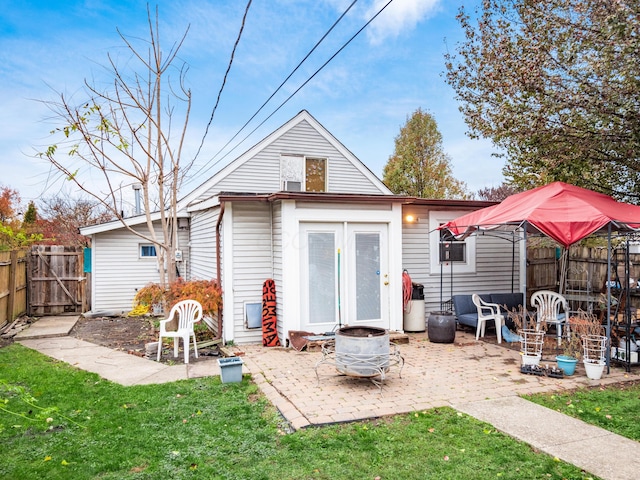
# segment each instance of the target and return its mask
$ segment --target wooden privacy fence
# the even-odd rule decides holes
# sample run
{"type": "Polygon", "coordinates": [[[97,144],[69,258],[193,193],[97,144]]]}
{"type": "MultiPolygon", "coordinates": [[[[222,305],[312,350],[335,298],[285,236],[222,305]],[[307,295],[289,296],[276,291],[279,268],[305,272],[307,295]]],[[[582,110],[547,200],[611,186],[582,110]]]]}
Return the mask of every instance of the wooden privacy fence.
{"type": "Polygon", "coordinates": [[[82,313],[87,311],[86,286],[87,282],[84,272],[84,256],[82,247],[38,245],[32,247],[29,256],[29,314],[34,316],[51,315],[70,313],[82,313]]]}
{"type": "MultiPolygon", "coordinates": [[[[529,247],[527,253],[527,293],[528,297],[537,290],[553,290],[558,291],[561,284],[563,293],[569,296],[596,296],[605,291],[606,287],[608,263],[608,252],[606,248],[594,247],[571,246],[564,264],[558,251],[552,247],[529,247]]],[[[612,268],[610,281],[615,282],[619,281],[624,282],[624,250],[617,249],[613,252],[611,260],[612,268]]],[[[629,254],[630,262],[629,277],[637,282],[640,278],[640,254],[629,254]]],[[[634,296],[636,291],[640,293],[639,289],[635,289],[634,296]]],[[[640,305],[640,296],[637,301],[640,305]]]]}
{"type": "Polygon", "coordinates": [[[4,325],[27,312],[27,252],[24,250],[16,250],[12,251],[4,251],[0,252],[0,326],[4,325]]]}

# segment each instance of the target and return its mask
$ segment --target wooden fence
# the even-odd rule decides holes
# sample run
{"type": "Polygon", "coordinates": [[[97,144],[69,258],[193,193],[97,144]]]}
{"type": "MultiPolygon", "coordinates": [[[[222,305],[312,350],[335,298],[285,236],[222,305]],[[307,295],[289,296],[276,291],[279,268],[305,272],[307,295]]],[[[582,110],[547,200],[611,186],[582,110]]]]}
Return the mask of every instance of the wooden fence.
{"type": "Polygon", "coordinates": [[[87,312],[86,282],[87,278],[84,273],[84,249],[79,247],[42,245],[32,246],[30,253],[28,277],[29,289],[29,314],[36,316],[87,312]]]}
{"type": "Polygon", "coordinates": [[[4,325],[27,312],[27,252],[24,250],[16,250],[12,251],[4,251],[0,252],[0,327],[4,325]]]}
{"type": "MultiPolygon", "coordinates": [[[[563,293],[568,297],[576,299],[587,298],[592,300],[606,290],[608,263],[608,252],[606,248],[594,247],[571,246],[564,261],[557,248],[539,247],[529,247],[527,253],[527,292],[528,298],[535,291],[545,289],[559,291],[561,284],[563,293]]],[[[624,250],[614,250],[611,261],[612,269],[610,280],[614,283],[620,281],[624,283],[624,250]]],[[[640,278],[640,254],[629,254],[630,261],[629,277],[637,282],[640,278]]],[[[640,290],[633,288],[632,297],[632,302],[636,307],[640,307],[640,290]]]]}

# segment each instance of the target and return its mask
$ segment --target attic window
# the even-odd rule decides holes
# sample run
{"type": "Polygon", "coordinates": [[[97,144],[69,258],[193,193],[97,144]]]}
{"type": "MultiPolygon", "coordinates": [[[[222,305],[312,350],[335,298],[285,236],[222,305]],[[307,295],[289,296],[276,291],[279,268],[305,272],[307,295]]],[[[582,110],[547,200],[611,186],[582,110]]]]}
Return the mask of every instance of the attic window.
{"type": "Polygon", "coordinates": [[[326,159],[320,158],[306,158],[305,190],[308,192],[326,192],[326,159]]]}
{"type": "Polygon", "coordinates": [[[326,186],[327,172],[327,161],[325,158],[313,157],[308,157],[301,155],[292,155],[281,155],[280,164],[281,190],[289,191],[324,192],[327,190],[326,186]]]}

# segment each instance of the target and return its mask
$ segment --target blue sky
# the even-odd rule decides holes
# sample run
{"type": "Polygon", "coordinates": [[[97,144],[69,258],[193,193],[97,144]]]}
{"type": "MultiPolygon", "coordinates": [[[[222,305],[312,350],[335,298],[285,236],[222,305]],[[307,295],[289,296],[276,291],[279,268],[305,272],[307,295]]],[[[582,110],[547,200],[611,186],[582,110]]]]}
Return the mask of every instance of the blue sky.
{"type": "MultiPolygon", "coordinates": [[[[502,183],[502,160],[491,157],[491,142],[472,140],[465,136],[466,127],[451,89],[444,81],[444,53],[463,38],[455,17],[461,2],[441,0],[394,0],[357,38],[243,143],[224,155],[269,115],[341,47],[387,2],[379,0],[359,0],[336,28],[274,98],[224,152],[218,152],[267,99],[348,6],[351,0],[253,0],[233,65],[203,149],[196,161],[196,171],[208,164],[203,173],[183,186],[183,195],[305,108],[376,174],[380,176],[394,148],[394,139],[410,114],[419,108],[433,113],[443,137],[444,150],[451,156],[454,177],[466,182],[471,191],[502,183]]],[[[44,196],[74,193],[69,183],[56,178],[48,163],[33,156],[53,142],[48,133],[55,127],[45,102],[56,100],[60,92],[79,98],[84,79],[100,79],[109,55],[127,54],[115,28],[128,36],[147,38],[146,1],[36,1],[0,0],[0,172],[0,184],[19,190],[24,202],[44,196]]],[[[158,2],[163,43],[165,49],[191,27],[179,57],[189,65],[187,79],[193,95],[186,158],[193,158],[202,138],[225,72],[247,2],[241,0],[175,0],[158,2]]],[[[477,0],[463,2],[467,8],[474,9],[477,0]]]]}

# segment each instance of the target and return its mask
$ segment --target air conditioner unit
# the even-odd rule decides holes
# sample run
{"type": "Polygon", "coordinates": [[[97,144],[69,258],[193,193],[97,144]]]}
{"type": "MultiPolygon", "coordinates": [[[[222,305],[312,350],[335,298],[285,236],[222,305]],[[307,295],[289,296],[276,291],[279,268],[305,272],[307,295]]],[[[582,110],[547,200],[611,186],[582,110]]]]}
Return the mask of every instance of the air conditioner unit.
{"type": "Polygon", "coordinates": [[[284,191],[294,191],[298,192],[301,191],[302,186],[300,181],[284,181],[284,191]]]}

